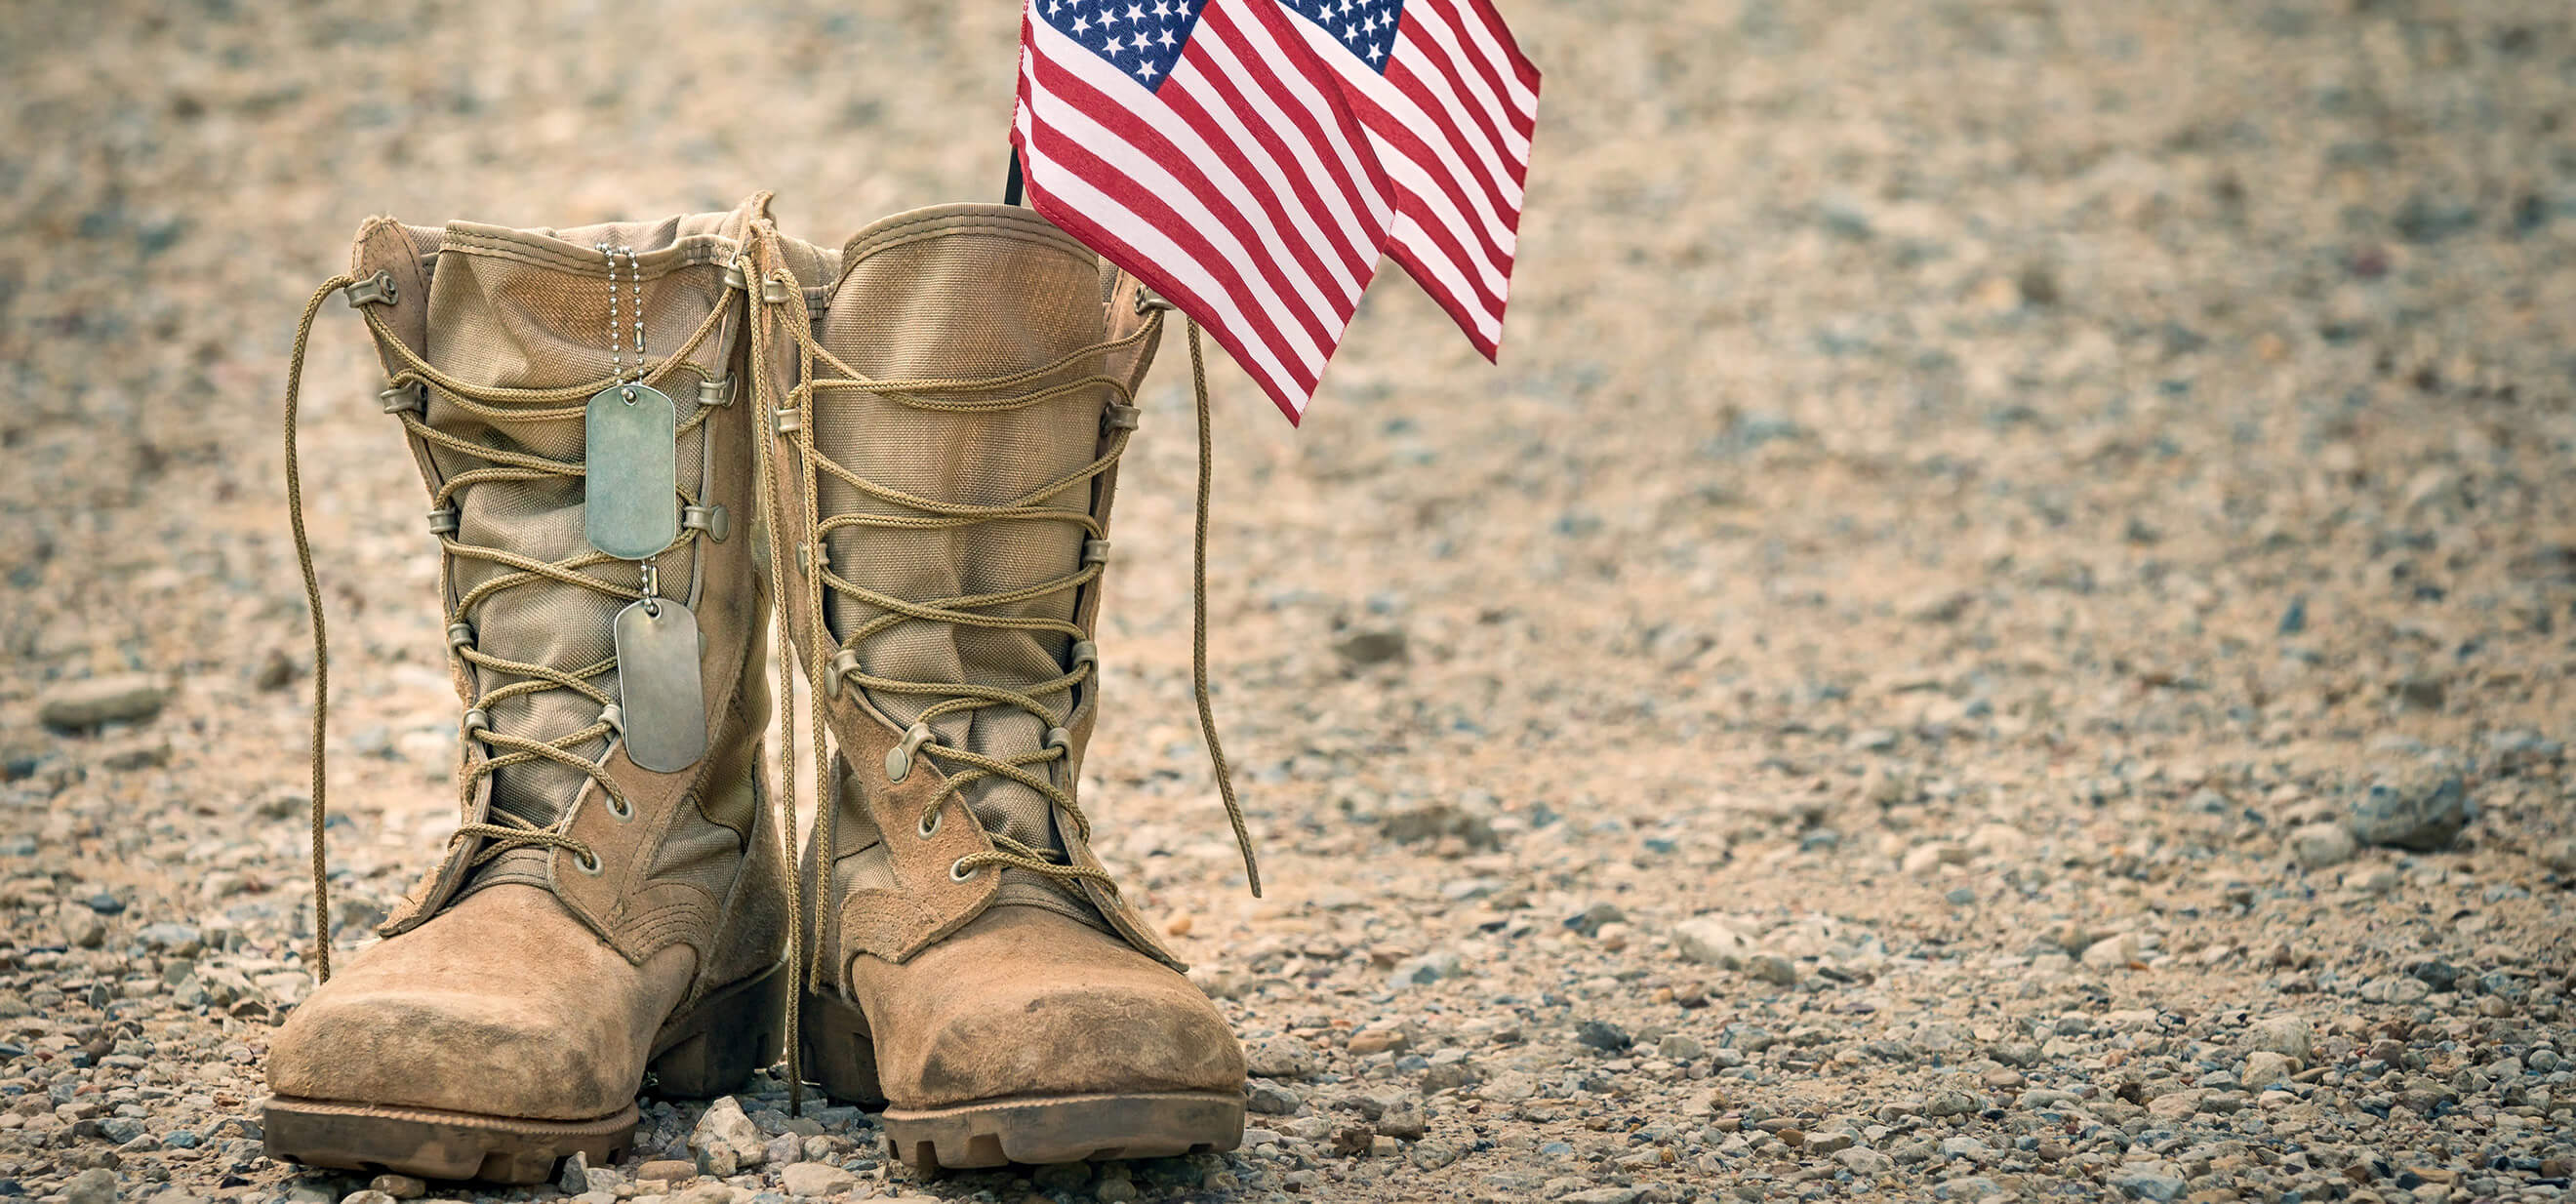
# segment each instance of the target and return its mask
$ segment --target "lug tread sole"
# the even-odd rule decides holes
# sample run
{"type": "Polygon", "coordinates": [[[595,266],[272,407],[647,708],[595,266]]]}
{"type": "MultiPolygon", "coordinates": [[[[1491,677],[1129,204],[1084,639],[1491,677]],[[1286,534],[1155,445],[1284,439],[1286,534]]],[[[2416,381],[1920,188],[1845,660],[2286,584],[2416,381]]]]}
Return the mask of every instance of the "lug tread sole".
{"type": "Polygon", "coordinates": [[[896,1156],[925,1174],[944,1169],[980,1169],[1016,1163],[1038,1165],[1112,1159],[1148,1158],[1231,1151],[1241,1145],[1246,1099],[1238,1093],[1202,1092],[1106,1093],[1102,1094],[1000,1100],[933,1109],[887,1109],[880,1118],[896,1156]]]}
{"type": "Polygon", "coordinates": [[[263,1133],[270,1158],[332,1169],[391,1172],[429,1180],[479,1180],[504,1184],[532,1184],[551,1179],[558,1160],[579,1151],[593,1164],[605,1165],[625,1156],[640,1116],[633,1105],[602,1119],[568,1122],[510,1118],[428,1109],[275,1097],[264,1106],[263,1133]]]}

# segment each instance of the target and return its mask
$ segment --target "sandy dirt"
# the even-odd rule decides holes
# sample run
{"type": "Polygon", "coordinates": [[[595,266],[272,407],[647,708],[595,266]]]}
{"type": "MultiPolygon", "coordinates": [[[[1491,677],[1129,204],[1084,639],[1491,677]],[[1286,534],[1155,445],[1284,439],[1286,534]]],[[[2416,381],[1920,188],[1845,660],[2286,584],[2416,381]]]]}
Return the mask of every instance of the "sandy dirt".
{"type": "MultiPolygon", "coordinates": [[[[656,1204],[732,1204],[805,1189],[984,1200],[1545,1200],[1622,1204],[1724,1199],[2559,1200],[2576,1165],[2570,890],[2576,875],[2576,20],[2552,1],[1506,0],[1548,87],[1503,362],[1487,366],[1394,268],[1375,289],[1300,432],[1221,364],[1214,600],[1218,705],[1272,893],[1246,897],[1188,704],[1190,401],[1170,347],[1124,476],[1104,650],[1109,706],[1084,791],[1105,857],[1229,1011],[1252,1053],[1254,1129],[1234,1155],[917,1181],[887,1163],[869,1118],[844,1108],[792,1121],[766,1075],[740,1099],[783,1156],[730,1182],[639,1180],[643,1160],[685,1157],[700,1104],[652,1100],[636,1161],[566,1186],[656,1204]]],[[[305,620],[279,485],[279,395],[294,312],[367,214],[548,226],[718,208],[769,188],[789,229],[825,244],[911,205],[999,196],[1016,14],[1003,0],[760,4],[31,3],[0,31],[0,762],[0,1194],[52,1200],[329,1204],[370,1185],[265,1162],[255,1126],[271,1025],[305,990],[305,620]],[[131,719],[66,731],[37,717],[82,695],[131,719]]],[[[452,828],[453,727],[421,494],[356,323],[335,303],[316,338],[303,447],[335,643],[334,865],[351,949],[452,828]]]]}

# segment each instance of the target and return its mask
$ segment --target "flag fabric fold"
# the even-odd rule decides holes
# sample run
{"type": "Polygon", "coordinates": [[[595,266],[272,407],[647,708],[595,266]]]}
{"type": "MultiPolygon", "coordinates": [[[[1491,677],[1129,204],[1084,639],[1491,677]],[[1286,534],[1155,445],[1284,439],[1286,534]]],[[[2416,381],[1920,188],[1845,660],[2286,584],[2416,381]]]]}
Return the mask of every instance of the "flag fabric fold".
{"type": "Polygon", "coordinates": [[[1025,0],[1018,91],[1011,138],[1032,206],[1207,327],[1294,423],[1300,419],[1382,256],[1391,254],[1448,312],[1484,355],[1496,355],[1516,245],[1540,80],[1487,0],[1025,0]]]}
{"type": "Polygon", "coordinates": [[[1300,418],[1382,255],[1393,210],[1387,180],[1333,80],[1272,0],[1026,0],[1014,138],[1031,202],[1039,212],[1201,322],[1294,422],[1300,418]]]}
{"type": "Polygon", "coordinates": [[[1523,54],[1490,0],[1275,0],[1292,13],[1309,47],[1331,71],[1392,184],[1396,213],[1388,251],[1449,314],[1478,350],[1492,360],[1498,353],[1535,126],[1540,74],[1523,54]]]}

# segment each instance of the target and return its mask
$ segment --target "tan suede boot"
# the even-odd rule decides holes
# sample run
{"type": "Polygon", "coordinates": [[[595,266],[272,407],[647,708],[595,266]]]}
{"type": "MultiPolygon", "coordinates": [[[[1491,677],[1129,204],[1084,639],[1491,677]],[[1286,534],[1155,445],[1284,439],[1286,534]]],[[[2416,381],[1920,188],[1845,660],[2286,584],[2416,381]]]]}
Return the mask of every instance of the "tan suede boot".
{"type": "MultiPolygon", "coordinates": [[[[755,552],[755,419],[742,380],[746,302],[733,261],[765,195],[730,213],[562,230],[515,230],[464,223],[425,229],[376,218],[359,231],[347,299],[365,315],[392,383],[382,397],[430,486],[453,671],[463,704],[462,824],[439,861],[380,931],[387,938],[329,975],[327,911],[317,919],[327,981],[294,1010],[269,1049],[265,1139],[271,1157],[320,1166],[396,1170],[425,1178],[537,1182],[574,1151],[603,1162],[623,1154],[639,1116],[633,1100],[649,1069],[666,1095],[728,1091],[779,1049],[788,902],[782,840],[759,786],[759,742],[770,709],[760,659],[768,591],[755,552]]],[[[315,814],[317,888],[324,784],[319,759],[323,673],[317,671],[315,814]]],[[[289,482],[294,491],[293,385],[289,385],[289,482]]],[[[296,536],[312,588],[297,489],[296,536]]],[[[316,590],[317,669],[327,668],[316,590]]]]}
{"type": "MultiPolygon", "coordinates": [[[[1132,398],[1156,347],[1162,315],[1138,304],[1138,286],[1028,209],[956,204],[889,217],[820,262],[833,286],[819,311],[788,286],[754,320],[780,521],[774,525],[788,630],[839,752],[806,861],[818,956],[800,1019],[807,1065],[834,1097],[887,1106],[883,1123],[898,1156],[927,1170],[1235,1149],[1243,1131],[1245,1061],[1224,1019],[1125,901],[1090,849],[1074,790],[1099,703],[1094,644],[1116,463],[1136,423],[1132,398]]],[[[778,286],[813,282],[792,265],[795,244],[754,236],[755,266],[778,286]]]]}

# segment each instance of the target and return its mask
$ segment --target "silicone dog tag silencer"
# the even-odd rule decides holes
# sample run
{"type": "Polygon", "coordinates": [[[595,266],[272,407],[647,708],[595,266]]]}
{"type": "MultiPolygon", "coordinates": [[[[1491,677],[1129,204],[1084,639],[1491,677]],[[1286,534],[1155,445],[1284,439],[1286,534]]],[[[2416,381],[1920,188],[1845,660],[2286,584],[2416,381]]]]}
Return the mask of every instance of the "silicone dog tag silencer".
{"type": "Polygon", "coordinates": [[[594,549],[622,559],[643,560],[663,550],[678,538],[680,518],[676,489],[676,406],[666,394],[639,383],[604,388],[588,401],[585,417],[585,536],[594,549]]]}
{"type": "Polygon", "coordinates": [[[694,764],[705,754],[708,740],[701,681],[699,628],[692,612],[674,598],[656,597],[633,602],[618,613],[613,625],[627,756],[639,767],[657,773],[677,772],[694,764]]]}

